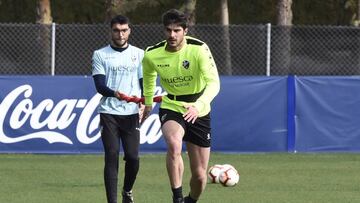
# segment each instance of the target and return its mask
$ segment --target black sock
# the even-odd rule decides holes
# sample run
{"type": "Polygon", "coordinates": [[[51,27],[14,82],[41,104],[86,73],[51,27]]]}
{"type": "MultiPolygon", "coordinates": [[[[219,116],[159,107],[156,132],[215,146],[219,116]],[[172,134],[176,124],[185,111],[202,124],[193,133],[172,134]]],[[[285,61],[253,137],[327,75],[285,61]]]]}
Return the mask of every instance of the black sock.
{"type": "Polygon", "coordinates": [[[189,195],[191,194],[189,194],[186,199],[186,203],[195,203],[198,201],[194,199],[189,195]]]}
{"type": "Polygon", "coordinates": [[[182,186],[181,186],[177,188],[172,188],[173,196],[175,199],[180,198],[184,197],[183,196],[182,191],[182,186]]]}

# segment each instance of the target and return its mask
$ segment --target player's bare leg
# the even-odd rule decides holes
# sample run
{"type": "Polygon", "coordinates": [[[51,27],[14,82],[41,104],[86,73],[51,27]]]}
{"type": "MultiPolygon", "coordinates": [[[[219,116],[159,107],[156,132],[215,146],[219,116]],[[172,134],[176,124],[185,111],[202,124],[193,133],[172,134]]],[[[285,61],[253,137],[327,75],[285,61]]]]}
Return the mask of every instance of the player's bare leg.
{"type": "Polygon", "coordinates": [[[162,130],[167,146],[166,165],[169,178],[172,189],[174,189],[178,188],[182,186],[182,179],[184,170],[184,166],[183,161],[181,154],[182,150],[182,139],[184,135],[184,130],[181,125],[180,126],[177,122],[170,120],[168,121],[162,126],[162,130]]]}
{"type": "Polygon", "coordinates": [[[191,175],[190,184],[190,197],[196,200],[199,199],[199,198],[201,194],[204,190],[206,186],[207,180],[207,171],[208,163],[210,155],[210,147],[201,147],[196,145],[189,142],[186,143],[189,158],[190,162],[191,175]]]}

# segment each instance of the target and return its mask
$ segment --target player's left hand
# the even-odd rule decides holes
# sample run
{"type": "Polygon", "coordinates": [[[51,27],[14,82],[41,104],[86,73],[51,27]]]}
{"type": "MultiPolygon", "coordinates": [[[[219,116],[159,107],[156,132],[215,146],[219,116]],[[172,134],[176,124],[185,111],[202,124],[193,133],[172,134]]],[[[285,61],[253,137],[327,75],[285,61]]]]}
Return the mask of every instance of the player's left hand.
{"type": "Polygon", "coordinates": [[[141,103],[137,104],[139,105],[139,120],[141,123],[144,113],[145,105],[141,103]]]}
{"type": "Polygon", "coordinates": [[[142,118],[140,121],[140,125],[141,124],[150,116],[150,112],[152,111],[152,106],[150,105],[151,106],[147,106],[145,105],[143,113],[142,118]]]}
{"type": "Polygon", "coordinates": [[[185,106],[183,107],[187,109],[187,111],[183,114],[184,120],[188,122],[195,123],[195,121],[198,117],[199,112],[198,111],[194,106],[187,104],[183,105],[185,106]]]}

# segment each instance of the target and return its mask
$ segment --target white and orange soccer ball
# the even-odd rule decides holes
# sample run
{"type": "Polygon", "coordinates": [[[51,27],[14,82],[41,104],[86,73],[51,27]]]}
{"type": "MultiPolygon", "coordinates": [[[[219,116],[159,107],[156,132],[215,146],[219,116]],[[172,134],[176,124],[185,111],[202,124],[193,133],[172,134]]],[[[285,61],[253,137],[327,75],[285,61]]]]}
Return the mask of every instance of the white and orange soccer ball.
{"type": "Polygon", "coordinates": [[[226,187],[230,187],[234,186],[239,182],[240,176],[237,170],[232,166],[228,164],[224,165],[226,166],[223,165],[223,169],[221,173],[219,175],[219,181],[222,185],[226,187]]]}
{"type": "Polygon", "coordinates": [[[219,183],[219,177],[221,173],[223,170],[223,166],[218,164],[211,166],[208,171],[208,179],[210,183],[219,183]]]}

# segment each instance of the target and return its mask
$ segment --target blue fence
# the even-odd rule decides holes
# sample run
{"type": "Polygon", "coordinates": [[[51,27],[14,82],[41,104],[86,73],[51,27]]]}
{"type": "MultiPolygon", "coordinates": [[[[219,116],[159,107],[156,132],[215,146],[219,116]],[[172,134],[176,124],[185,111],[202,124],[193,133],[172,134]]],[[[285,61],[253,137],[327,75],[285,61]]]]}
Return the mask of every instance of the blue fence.
{"type": "MultiPolygon", "coordinates": [[[[221,80],[221,91],[213,102],[212,117],[212,150],[224,152],[285,152],[360,151],[360,143],[360,77],[319,76],[313,77],[282,76],[276,77],[245,77],[223,76],[221,80]]],[[[103,151],[98,124],[100,118],[96,112],[97,104],[101,96],[96,93],[91,77],[69,76],[1,76],[0,81],[0,153],[99,153],[103,151]]],[[[162,152],[167,149],[163,139],[157,114],[158,105],[156,105],[152,114],[141,127],[141,152],[162,152]]],[[[164,93],[159,86],[156,94],[164,93]]]]}

